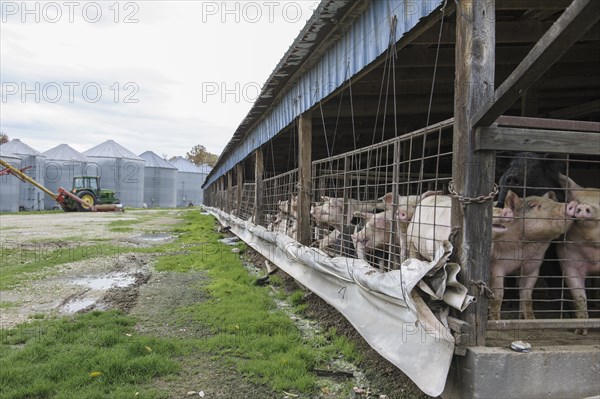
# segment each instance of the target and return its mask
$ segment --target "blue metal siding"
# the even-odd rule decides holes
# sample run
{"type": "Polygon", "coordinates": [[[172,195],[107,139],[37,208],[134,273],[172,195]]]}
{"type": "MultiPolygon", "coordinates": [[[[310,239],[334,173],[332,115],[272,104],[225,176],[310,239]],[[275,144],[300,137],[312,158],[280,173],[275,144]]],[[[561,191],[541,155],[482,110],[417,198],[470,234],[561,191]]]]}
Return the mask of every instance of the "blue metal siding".
{"type": "Polygon", "coordinates": [[[378,57],[387,51],[390,34],[390,22],[395,15],[398,21],[395,36],[395,41],[399,40],[404,34],[412,29],[420,19],[428,15],[441,4],[442,0],[376,0],[371,2],[367,10],[357,18],[350,28],[335,45],[328,49],[320,61],[311,68],[282,98],[279,104],[272,107],[272,112],[264,117],[258,125],[246,135],[239,145],[216,169],[207,181],[206,186],[210,185],[244,159],[260,146],[266,143],[303,113],[341,86],[346,80],[359,72],[378,57]]]}

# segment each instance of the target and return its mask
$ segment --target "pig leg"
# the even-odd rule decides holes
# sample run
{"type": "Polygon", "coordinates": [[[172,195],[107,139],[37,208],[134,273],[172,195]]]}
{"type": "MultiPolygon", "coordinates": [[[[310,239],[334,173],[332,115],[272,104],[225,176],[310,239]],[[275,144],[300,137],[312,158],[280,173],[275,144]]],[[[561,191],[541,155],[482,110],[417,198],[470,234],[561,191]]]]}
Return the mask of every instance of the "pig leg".
{"type": "Polygon", "coordinates": [[[490,272],[490,288],[494,294],[493,298],[489,300],[490,311],[489,320],[500,320],[500,312],[503,299],[504,289],[504,274],[499,268],[494,265],[490,272]]]}
{"type": "Polygon", "coordinates": [[[535,262],[527,262],[525,268],[528,272],[523,274],[519,279],[519,283],[520,289],[519,293],[520,297],[520,308],[524,319],[535,319],[533,310],[532,297],[533,290],[538,278],[541,265],[541,261],[537,261],[535,262]]]}
{"type": "MultiPolygon", "coordinates": [[[[566,284],[570,291],[575,307],[575,314],[577,319],[585,319],[589,318],[587,307],[587,299],[585,287],[585,283],[587,262],[585,260],[581,261],[582,255],[576,249],[576,245],[565,243],[557,245],[557,252],[561,260],[561,266],[564,279],[566,284]]],[[[582,329],[576,329],[575,334],[588,335],[588,330],[584,328],[582,329]]]]}

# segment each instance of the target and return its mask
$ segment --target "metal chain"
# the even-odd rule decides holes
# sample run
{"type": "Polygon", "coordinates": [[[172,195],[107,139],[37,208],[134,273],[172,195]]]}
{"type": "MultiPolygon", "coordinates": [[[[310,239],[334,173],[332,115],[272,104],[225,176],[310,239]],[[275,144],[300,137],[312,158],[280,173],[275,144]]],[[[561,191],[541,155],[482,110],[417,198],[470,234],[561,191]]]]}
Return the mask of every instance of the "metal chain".
{"type": "Polygon", "coordinates": [[[455,191],[453,186],[453,182],[449,182],[448,187],[449,192],[451,197],[457,198],[460,202],[464,204],[477,203],[482,203],[493,200],[497,193],[499,189],[497,184],[494,184],[493,191],[487,195],[484,195],[473,198],[471,197],[467,197],[460,195],[455,191]]]}
{"type": "Polygon", "coordinates": [[[470,282],[469,280],[469,285],[476,288],[478,291],[480,296],[485,295],[488,299],[492,299],[496,298],[492,290],[488,287],[486,283],[480,280],[475,281],[471,280],[470,282]]]}

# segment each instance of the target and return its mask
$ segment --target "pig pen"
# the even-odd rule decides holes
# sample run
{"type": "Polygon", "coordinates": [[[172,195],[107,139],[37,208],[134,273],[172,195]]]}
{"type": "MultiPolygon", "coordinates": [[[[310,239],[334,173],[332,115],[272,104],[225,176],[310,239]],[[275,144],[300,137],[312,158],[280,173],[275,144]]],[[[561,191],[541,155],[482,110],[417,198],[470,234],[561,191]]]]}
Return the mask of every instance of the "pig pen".
{"type": "MultiPolygon", "coordinates": [[[[498,152],[496,158],[495,189],[484,197],[466,200],[455,192],[452,185],[453,144],[453,119],[364,148],[311,162],[310,241],[303,245],[299,242],[298,223],[299,167],[275,176],[259,179],[239,168],[230,180],[238,182],[231,189],[209,190],[210,211],[225,225],[255,249],[344,314],[372,346],[409,375],[427,394],[442,394],[446,372],[450,373],[445,396],[457,396],[461,389],[455,373],[461,363],[477,357],[480,367],[498,367],[498,355],[509,365],[515,352],[509,349],[514,341],[525,341],[532,346],[531,356],[541,356],[537,361],[546,362],[545,356],[557,355],[564,362],[574,360],[582,364],[596,364],[600,351],[600,282],[596,270],[598,259],[583,259],[592,266],[583,279],[586,285],[588,318],[576,313],[577,305],[562,273],[556,247],[573,244],[569,237],[570,226],[577,223],[597,223],[597,213],[587,220],[571,214],[529,216],[513,214],[508,204],[502,204],[511,212],[508,216],[496,207],[490,224],[509,225],[524,219],[519,231],[532,230],[527,223],[546,224],[556,221],[567,229],[559,234],[521,237],[521,241],[537,251],[502,252],[502,247],[513,244],[500,227],[491,227],[491,244],[500,249],[491,253],[491,263],[508,259],[517,267],[506,274],[499,317],[483,320],[487,325],[484,352],[474,355],[461,313],[472,299],[466,293],[466,288],[455,279],[459,272],[456,260],[438,252],[453,245],[454,237],[451,202],[456,199],[463,206],[471,201],[492,206],[508,188],[523,202],[521,208],[533,205],[525,203],[551,190],[555,195],[550,201],[564,213],[574,184],[587,188],[586,193],[598,193],[600,156],[583,154],[498,152]],[[523,288],[518,281],[528,263],[539,263],[539,277],[534,280],[531,305],[535,319],[523,318],[523,288]],[[407,343],[420,348],[420,356],[437,364],[446,356],[424,382],[417,371],[400,359],[415,358],[404,351],[407,343]],[[511,165],[526,159],[522,164],[508,186],[505,176],[511,165]],[[541,170],[570,180],[549,182],[538,177],[541,170]],[[416,285],[410,272],[417,263],[424,272],[416,285]],[[444,301],[444,295],[463,292],[459,299],[444,301]],[[428,341],[445,342],[441,347],[425,348],[428,341]],[[440,270],[440,258],[445,273],[429,276],[429,270],[440,270]],[[451,365],[447,349],[449,344],[456,355],[451,365]],[[251,183],[236,179],[244,173],[252,178],[251,183]],[[452,283],[437,285],[435,280],[453,279],[452,283]],[[255,206],[258,197],[263,205],[259,213],[255,206]],[[357,254],[362,233],[363,250],[357,254]]],[[[579,383],[590,385],[594,367],[585,371],[576,367],[579,383]]],[[[479,285],[493,301],[494,293],[489,281],[479,285]]],[[[591,237],[584,243],[596,249],[600,244],[598,237],[591,237]]],[[[504,125],[515,123],[515,119],[505,118],[504,125]]],[[[562,367],[552,371],[561,374],[562,367]]],[[[553,392],[562,392],[552,385],[553,392]]],[[[491,268],[490,263],[481,266],[491,268]]]]}

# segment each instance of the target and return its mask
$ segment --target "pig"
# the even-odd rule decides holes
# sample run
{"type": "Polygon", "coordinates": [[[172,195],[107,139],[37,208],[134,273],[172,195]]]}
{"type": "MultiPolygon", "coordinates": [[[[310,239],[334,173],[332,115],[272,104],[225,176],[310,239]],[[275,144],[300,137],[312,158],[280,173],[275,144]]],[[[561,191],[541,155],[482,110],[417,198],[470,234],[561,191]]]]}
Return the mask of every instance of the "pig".
{"type": "Polygon", "coordinates": [[[502,223],[502,218],[494,218],[493,235],[494,239],[490,267],[490,288],[494,294],[494,298],[490,300],[490,320],[499,320],[504,293],[504,277],[510,274],[518,273],[520,290],[520,309],[524,319],[533,319],[532,292],[537,280],[544,255],[552,240],[562,235],[571,227],[578,203],[574,201],[567,203],[557,202],[553,192],[548,192],[542,196],[529,196],[522,199],[515,193],[509,190],[504,201],[504,208],[508,208],[507,215],[511,214],[510,223],[502,223]]]}
{"type": "MultiPolygon", "coordinates": [[[[506,167],[502,159],[498,159],[497,171],[502,173],[499,182],[500,189],[496,206],[500,208],[504,208],[504,201],[509,189],[521,197],[533,195],[536,196],[541,196],[548,191],[560,188],[559,172],[561,167],[560,163],[553,159],[547,154],[538,154],[530,152],[518,152],[506,167]]],[[[561,191],[556,191],[557,201],[564,202],[564,195],[561,191]]]]}
{"type": "MultiPolygon", "coordinates": [[[[564,279],[574,301],[576,318],[583,319],[588,317],[585,284],[586,276],[592,274],[600,274],[600,189],[584,189],[569,178],[560,174],[561,184],[567,191],[568,200],[579,202],[574,214],[575,220],[565,236],[565,240],[557,245],[557,251],[564,279]]],[[[578,329],[574,331],[583,335],[587,335],[587,329],[578,329]]]]}
{"type": "Polygon", "coordinates": [[[406,235],[407,227],[414,213],[417,204],[425,198],[429,197],[437,193],[433,191],[428,191],[420,195],[402,196],[398,197],[395,211],[394,212],[393,196],[391,192],[380,198],[385,205],[386,211],[375,214],[367,214],[363,212],[358,212],[354,214],[359,214],[367,220],[364,229],[357,233],[351,235],[356,251],[358,259],[365,259],[365,254],[370,253],[377,249],[382,249],[389,245],[397,245],[400,249],[400,264],[406,257],[406,235]],[[392,222],[397,222],[398,224],[396,239],[391,243],[392,222]]]}
{"type": "Polygon", "coordinates": [[[348,212],[346,216],[347,221],[345,221],[344,208],[344,202],[343,198],[338,198],[322,196],[323,204],[321,205],[311,207],[311,215],[320,223],[333,227],[339,231],[343,230],[344,224],[349,224],[350,220],[355,212],[370,212],[378,210],[385,210],[385,205],[381,200],[369,201],[360,201],[353,199],[348,200],[347,208],[348,212]]]}
{"type": "Polygon", "coordinates": [[[343,232],[336,229],[332,230],[329,234],[322,239],[320,243],[319,248],[323,250],[328,248],[336,255],[340,256],[356,258],[356,252],[351,239],[351,235],[357,233],[363,227],[360,223],[343,227],[343,232]]]}
{"type": "Polygon", "coordinates": [[[429,261],[433,260],[436,249],[441,245],[444,240],[448,240],[451,230],[451,197],[442,195],[433,195],[422,199],[414,211],[414,215],[407,228],[408,253],[410,258],[417,258],[421,257],[429,261]]]}

